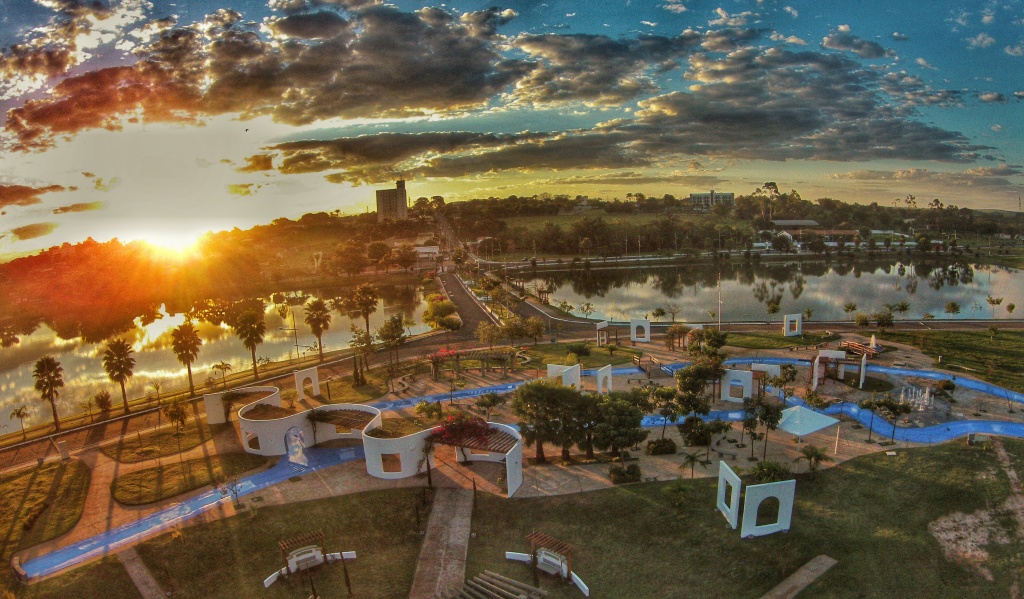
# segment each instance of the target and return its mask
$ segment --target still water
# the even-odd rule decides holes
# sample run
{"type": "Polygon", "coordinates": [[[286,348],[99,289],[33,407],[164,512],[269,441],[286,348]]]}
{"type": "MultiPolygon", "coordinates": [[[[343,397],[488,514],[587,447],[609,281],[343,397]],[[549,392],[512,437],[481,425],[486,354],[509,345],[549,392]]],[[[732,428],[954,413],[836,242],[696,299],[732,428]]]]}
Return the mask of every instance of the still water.
{"type": "MultiPolygon", "coordinates": [[[[44,324],[31,334],[21,337],[19,343],[0,350],[0,434],[20,431],[20,420],[8,418],[13,408],[25,405],[31,414],[24,424],[28,426],[52,420],[48,403],[41,400],[33,387],[32,371],[36,360],[45,355],[54,356],[63,366],[65,384],[57,403],[59,415],[64,416],[85,412],[82,402],[104,388],[111,393],[115,411],[120,410],[120,387],[108,379],[102,367],[103,343],[89,343],[80,338],[62,339],[44,324]]],[[[171,351],[171,330],[184,322],[184,314],[169,313],[161,306],[160,317],[146,326],[138,319],[134,328],[121,336],[133,345],[136,364],[133,377],[126,386],[130,399],[154,392],[153,383],[161,384],[163,392],[188,387],[187,372],[171,351]]],[[[294,318],[300,355],[315,355],[316,340],[305,323],[301,292],[286,292],[287,304],[274,305],[268,301],[265,313],[267,331],[264,343],[257,347],[257,356],[275,361],[291,359],[296,353],[296,334],[292,330],[294,318]]],[[[201,393],[209,376],[220,377],[220,373],[211,368],[223,360],[232,366],[232,373],[251,369],[251,356],[227,325],[217,326],[201,321],[197,326],[203,343],[198,360],[191,366],[197,393],[201,393]]],[[[414,323],[407,326],[407,333],[416,334],[430,330],[420,321],[425,305],[421,291],[413,288],[383,289],[376,312],[369,317],[372,331],[395,313],[414,323]]],[[[365,326],[359,316],[354,321],[345,314],[334,311],[330,329],[322,336],[325,352],[347,347],[351,339],[350,325],[365,326]]]]}
{"type": "Polygon", "coordinates": [[[987,300],[989,296],[1004,299],[994,312],[996,319],[1011,317],[1006,308],[1012,303],[1023,306],[1011,316],[1019,318],[1024,308],[1024,274],[1015,269],[967,263],[906,263],[896,262],[851,264],[795,263],[785,264],[741,265],[724,264],[719,267],[706,264],[682,267],[609,270],[592,269],[553,273],[523,273],[527,285],[547,286],[553,290],[549,299],[553,305],[565,300],[576,307],[573,313],[582,316],[579,306],[589,302],[595,307],[591,318],[622,320],[641,317],[660,307],[679,306],[675,319],[696,322],[713,320],[708,312],[719,312],[719,273],[721,277],[722,321],[781,321],[781,315],[813,310],[812,320],[851,320],[854,313],[843,310],[847,304],[856,304],[856,312],[872,313],[882,310],[886,304],[908,303],[909,309],[904,313],[896,313],[896,319],[922,319],[927,313],[938,319],[953,318],[964,319],[993,318],[993,311],[987,300]],[[946,304],[956,302],[960,310],[958,314],[946,313],[946,304]],[[772,316],[767,312],[770,304],[777,304],[780,310],[772,316]]]}

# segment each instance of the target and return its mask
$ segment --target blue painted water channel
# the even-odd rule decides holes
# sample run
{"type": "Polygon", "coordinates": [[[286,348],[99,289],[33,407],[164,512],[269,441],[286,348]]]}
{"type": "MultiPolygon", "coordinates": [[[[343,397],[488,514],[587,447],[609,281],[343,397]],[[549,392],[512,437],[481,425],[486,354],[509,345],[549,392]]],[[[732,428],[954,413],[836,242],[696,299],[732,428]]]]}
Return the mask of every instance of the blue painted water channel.
{"type": "MultiPolygon", "coordinates": [[[[198,515],[222,502],[232,501],[216,490],[211,490],[143,518],[26,562],[22,565],[30,578],[51,574],[98,556],[109,554],[134,541],[171,528],[198,515]]],[[[306,450],[310,465],[304,467],[290,462],[285,455],[273,468],[242,478],[238,496],[244,496],[299,475],[363,458],[362,448],[326,449],[313,447],[306,450]]],[[[993,421],[964,420],[921,428],[895,428],[895,438],[900,441],[919,443],[939,443],[974,433],[1024,438],[1024,424],[993,421]]],[[[939,372],[868,365],[868,372],[954,381],[958,385],[1024,405],[1024,395],[984,382],[939,372]]],[[[421,401],[434,402],[475,397],[487,393],[508,393],[525,383],[517,382],[392,401],[369,404],[385,412],[413,406],[421,401]]],[[[821,411],[830,415],[843,414],[855,419],[881,436],[892,436],[894,425],[854,404],[843,402],[821,411]]],[[[784,358],[738,358],[725,361],[730,365],[757,363],[807,365],[810,361],[784,358]]],[[[704,419],[742,420],[742,410],[714,411],[704,419]]],[[[644,418],[644,427],[660,427],[665,420],[660,416],[651,415],[644,418]]],[[[613,368],[614,375],[642,374],[641,370],[635,367],[613,368]]],[[[687,364],[680,363],[663,366],[666,373],[673,374],[687,364]]],[[[786,405],[802,405],[803,401],[796,396],[786,397],[786,405]]],[[[596,370],[583,370],[585,376],[596,376],[596,370]]]]}

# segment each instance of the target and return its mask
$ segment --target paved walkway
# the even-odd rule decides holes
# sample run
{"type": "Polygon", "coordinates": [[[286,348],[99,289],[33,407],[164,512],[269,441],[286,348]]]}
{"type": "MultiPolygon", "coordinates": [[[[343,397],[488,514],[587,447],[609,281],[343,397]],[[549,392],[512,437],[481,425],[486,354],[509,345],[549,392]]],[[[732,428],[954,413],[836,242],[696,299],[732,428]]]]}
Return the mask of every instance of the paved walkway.
{"type": "Polygon", "coordinates": [[[473,502],[473,491],[459,487],[437,487],[409,599],[430,599],[460,587],[465,579],[465,569],[471,526],[473,502]]]}
{"type": "Polygon", "coordinates": [[[164,599],[168,594],[163,591],[157,582],[153,577],[133,547],[129,547],[119,552],[117,556],[122,563],[124,567],[143,599],[164,599]]]}
{"type": "Polygon", "coordinates": [[[767,593],[760,599],[792,599],[838,562],[834,559],[824,554],[814,558],[800,568],[767,593]]]}

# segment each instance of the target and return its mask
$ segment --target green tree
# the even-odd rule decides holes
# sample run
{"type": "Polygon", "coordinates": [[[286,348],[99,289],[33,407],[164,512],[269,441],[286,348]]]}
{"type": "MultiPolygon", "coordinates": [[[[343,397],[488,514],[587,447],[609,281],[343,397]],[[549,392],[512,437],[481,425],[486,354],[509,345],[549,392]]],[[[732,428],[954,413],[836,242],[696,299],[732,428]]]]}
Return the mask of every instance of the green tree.
{"type": "Polygon", "coordinates": [[[172,350],[179,362],[186,366],[188,375],[190,393],[190,397],[195,395],[191,366],[197,359],[202,345],[202,341],[194,325],[189,319],[171,331],[172,343],[172,350]]]}
{"type": "Polygon", "coordinates": [[[544,335],[546,329],[546,325],[543,319],[539,315],[525,318],[523,321],[524,332],[528,338],[532,338],[535,346],[544,335]]]}
{"type": "Polygon", "coordinates": [[[677,394],[676,390],[670,387],[661,387],[653,391],[657,412],[663,419],[663,423],[661,439],[665,438],[668,423],[672,421],[673,425],[678,419],[680,415],[680,405],[677,399],[677,394]]]}
{"type": "Polygon", "coordinates": [[[39,392],[42,400],[49,402],[53,416],[56,432],[60,434],[61,428],[56,406],[56,401],[59,396],[59,390],[64,387],[63,369],[58,361],[51,356],[44,356],[36,361],[33,372],[35,390],[39,392]]]}
{"type": "Polygon", "coordinates": [[[399,349],[406,342],[407,338],[401,314],[394,314],[386,320],[376,331],[376,336],[383,346],[389,353],[389,371],[393,372],[397,369],[399,362],[399,349]]]}
{"type": "Polygon", "coordinates": [[[450,315],[442,318],[437,321],[437,326],[446,332],[446,347],[450,346],[450,338],[451,334],[459,330],[462,325],[461,319],[456,315],[450,315]]]}
{"type": "Polygon", "coordinates": [[[133,376],[135,361],[131,355],[133,351],[132,347],[124,339],[118,338],[107,343],[102,361],[104,370],[110,380],[119,384],[122,392],[123,408],[125,415],[130,412],[127,400],[125,383],[133,376]]]}
{"type": "Polygon", "coordinates": [[[791,474],[789,467],[785,464],[778,462],[765,460],[757,464],[750,470],[750,474],[756,482],[761,484],[781,481],[789,478],[791,474]]]}
{"type": "Polygon", "coordinates": [[[392,251],[391,259],[393,263],[402,268],[408,272],[416,265],[418,259],[418,255],[414,247],[409,244],[402,244],[392,251]]]}
{"type": "Polygon", "coordinates": [[[590,302],[584,302],[578,306],[578,310],[585,318],[589,319],[590,315],[596,311],[594,304],[590,302]]]}
{"type": "Polygon", "coordinates": [[[484,322],[480,323],[477,327],[475,334],[478,340],[482,343],[486,343],[491,350],[496,342],[499,341],[501,333],[500,328],[496,325],[490,322],[484,322]]]}
{"type": "Polygon", "coordinates": [[[354,356],[355,364],[353,376],[355,381],[354,385],[366,385],[366,379],[361,368],[365,367],[366,372],[369,372],[368,356],[373,353],[374,349],[375,338],[373,334],[369,333],[358,327],[354,323],[350,325],[350,331],[352,335],[350,345],[355,351],[357,355],[354,356]]]}
{"type": "Polygon", "coordinates": [[[801,455],[794,459],[794,463],[802,460],[806,461],[808,465],[808,472],[813,480],[816,476],[816,474],[821,464],[834,461],[832,457],[827,454],[827,451],[814,445],[809,444],[801,448],[800,453],[801,455]]]}
{"type": "Polygon", "coordinates": [[[558,423],[561,407],[572,402],[579,391],[542,379],[524,384],[516,390],[510,405],[512,413],[519,421],[520,431],[527,446],[535,446],[535,462],[546,463],[543,444],[556,442],[558,430],[558,423]]]}
{"type": "Polygon", "coordinates": [[[956,302],[951,301],[946,303],[944,311],[948,314],[953,315],[959,314],[961,310],[960,304],[956,302]]]}
{"type": "Polygon", "coordinates": [[[9,419],[12,420],[16,418],[20,420],[21,428],[23,435],[23,439],[26,439],[26,434],[24,422],[28,415],[29,414],[26,405],[21,406],[13,409],[9,415],[9,419]]]}
{"type": "Polygon", "coordinates": [[[380,296],[376,286],[365,283],[358,285],[350,295],[343,299],[343,304],[349,312],[360,315],[364,320],[365,330],[369,335],[370,330],[369,317],[376,312],[380,296]]]}
{"type": "Polygon", "coordinates": [[[222,360],[212,366],[213,369],[221,372],[222,376],[222,385],[226,390],[226,372],[231,371],[233,366],[227,362],[222,360]]]}
{"type": "Polygon", "coordinates": [[[768,438],[770,431],[777,429],[782,417],[782,407],[777,404],[765,402],[758,402],[756,412],[758,421],[765,429],[764,435],[763,452],[762,459],[766,459],[766,455],[768,443],[768,438]]]}
{"type": "Polygon", "coordinates": [[[600,402],[598,407],[601,415],[601,422],[594,428],[593,442],[595,447],[603,450],[608,449],[612,455],[617,455],[625,462],[625,457],[622,450],[639,444],[647,438],[650,432],[642,427],[642,421],[644,414],[641,410],[627,401],[613,397],[607,397],[600,402]]]}
{"type": "Polygon", "coordinates": [[[858,307],[855,302],[848,302],[844,304],[843,310],[845,314],[850,314],[855,313],[858,307]]]}
{"type": "Polygon", "coordinates": [[[508,399],[504,396],[493,392],[480,395],[475,401],[475,406],[484,412],[484,419],[488,421],[491,410],[505,404],[508,399]]]}
{"type": "Polygon", "coordinates": [[[306,305],[304,311],[304,323],[309,326],[312,333],[316,338],[319,354],[319,362],[323,363],[323,350],[322,337],[325,332],[329,330],[332,320],[332,315],[327,302],[319,298],[313,298],[306,305]]]}
{"type": "Polygon", "coordinates": [[[667,313],[665,309],[660,306],[652,311],[651,316],[655,321],[657,321],[665,317],[667,313]]]}
{"type": "Polygon", "coordinates": [[[163,413],[175,426],[175,435],[179,434],[186,424],[188,416],[188,412],[184,403],[180,401],[175,401],[161,408],[163,413]]]}
{"type": "Polygon", "coordinates": [[[440,420],[443,416],[443,406],[441,402],[432,402],[422,401],[417,403],[414,409],[416,415],[422,418],[440,420]]]}
{"type": "Polygon", "coordinates": [[[261,311],[250,309],[240,314],[232,326],[232,330],[242,342],[244,347],[251,352],[254,380],[258,380],[256,348],[263,343],[266,331],[265,314],[261,311]]]}
{"type": "Polygon", "coordinates": [[[992,312],[992,317],[994,320],[995,316],[996,307],[1002,304],[1004,298],[1001,297],[997,298],[990,295],[987,298],[987,303],[991,306],[992,312]]]}

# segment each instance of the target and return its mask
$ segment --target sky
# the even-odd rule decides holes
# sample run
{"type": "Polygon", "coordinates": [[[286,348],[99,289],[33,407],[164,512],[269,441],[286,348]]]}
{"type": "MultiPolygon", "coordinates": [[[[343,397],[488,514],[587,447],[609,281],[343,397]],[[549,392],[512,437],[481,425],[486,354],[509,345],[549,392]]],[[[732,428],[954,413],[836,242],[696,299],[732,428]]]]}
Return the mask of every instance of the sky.
{"type": "Polygon", "coordinates": [[[871,0],[843,2],[753,0],[461,1],[433,4],[363,0],[285,0],[217,2],[210,0],[0,0],[0,258],[85,239],[144,239],[169,247],[183,246],[207,230],[240,228],[315,211],[363,212],[373,203],[373,192],[405,177],[411,197],[442,195],[448,200],[544,193],[625,199],[627,193],[686,195],[711,189],[747,194],[768,180],[807,199],[831,197],[849,202],[888,204],[909,194],[963,207],[1016,210],[1024,188],[1024,0],[899,2],[871,0]]]}

